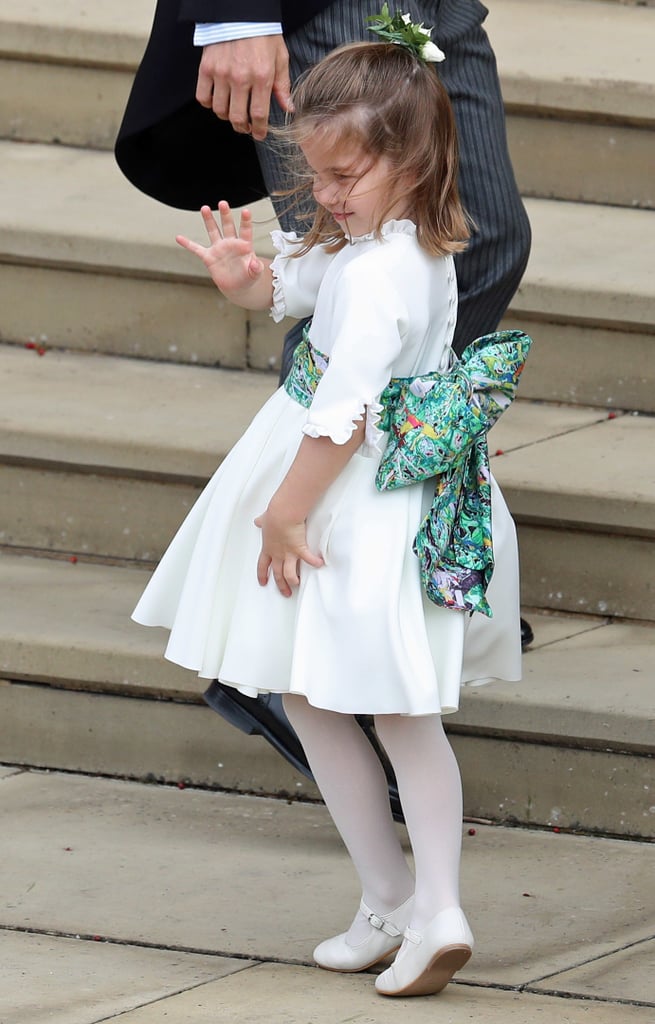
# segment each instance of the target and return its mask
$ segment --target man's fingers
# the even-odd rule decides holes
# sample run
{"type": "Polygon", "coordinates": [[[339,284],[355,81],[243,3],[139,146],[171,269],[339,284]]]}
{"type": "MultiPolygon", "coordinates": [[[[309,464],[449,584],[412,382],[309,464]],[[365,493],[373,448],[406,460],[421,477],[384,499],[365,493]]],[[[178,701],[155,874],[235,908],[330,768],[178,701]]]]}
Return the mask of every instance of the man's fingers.
{"type": "Polygon", "coordinates": [[[230,92],[229,99],[228,119],[235,131],[244,134],[250,134],[250,115],[249,111],[251,94],[249,85],[233,85],[230,92]]]}
{"type": "Polygon", "coordinates": [[[229,120],[230,95],[230,86],[223,81],[215,78],[213,82],[212,99],[209,105],[217,117],[222,120],[229,120]]]}
{"type": "Polygon", "coordinates": [[[291,101],[291,84],[289,74],[288,55],[285,50],[279,57],[276,66],[276,73],[272,88],[272,91],[278,104],[284,112],[289,112],[293,110],[293,105],[291,101]]]}
{"type": "Polygon", "coordinates": [[[267,134],[271,92],[271,84],[270,80],[255,82],[250,97],[249,110],[250,130],[253,138],[259,141],[263,140],[267,134]]]}
{"type": "Polygon", "coordinates": [[[201,65],[199,70],[196,88],[196,99],[199,104],[207,108],[212,108],[213,102],[213,97],[214,85],[212,76],[204,72],[201,65]]]}

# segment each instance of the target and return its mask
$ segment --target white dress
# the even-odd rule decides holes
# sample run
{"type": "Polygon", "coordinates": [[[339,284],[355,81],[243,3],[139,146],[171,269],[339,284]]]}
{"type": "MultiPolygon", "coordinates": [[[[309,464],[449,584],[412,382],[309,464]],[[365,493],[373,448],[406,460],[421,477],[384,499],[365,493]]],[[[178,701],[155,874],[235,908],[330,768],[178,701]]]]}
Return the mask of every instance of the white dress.
{"type": "Polygon", "coordinates": [[[448,366],[456,315],[457,295],[453,259],[431,257],[418,246],[414,224],[406,220],[387,222],[380,241],[367,234],[332,255],[317,247],[296,260],[287,256],[298,244],[294,236],[276,233],[274,318],[313,316],[310,332],[313,347],[330,358],[309,410],[299,405],[281,387],[269,399],[209,482],[163,556],[132,617],[141,624],[170,628],[166,657],[208,679],[217,678],[252,697],[261,691],[301,693],[316,707],[352,714],[399,713],[417,715],[457,711],[461,684],[520,678],[520,641],[517,550],[514,526],[497,484],[492,483],[492,516],[495,568],[488,592],[493,618],[437,607],[424,596],[412,542],[434,490],[428,483],[380,493],[373,482],[386,437],[377,427],[380,394],[392,376],[416,375],[448,366]],[[292,463],[304,433],[345,443],[361,415],[366,415],[366,440],[310,514],[307,523],[308,543],[326,562],[319,570],[301,563],[301,584],[290,599],[282,596],[272,580],[262,588],[255,577],[261,537],[252,520],[262,512],[292,463]]]}

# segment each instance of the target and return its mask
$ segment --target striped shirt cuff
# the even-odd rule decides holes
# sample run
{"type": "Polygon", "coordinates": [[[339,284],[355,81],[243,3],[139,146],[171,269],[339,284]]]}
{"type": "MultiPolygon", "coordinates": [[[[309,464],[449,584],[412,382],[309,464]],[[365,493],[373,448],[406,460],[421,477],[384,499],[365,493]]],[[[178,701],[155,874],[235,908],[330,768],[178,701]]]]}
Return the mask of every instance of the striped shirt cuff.
{"type": "Polygon", "coordinates": [[[248,22],[231,22],[227,23],[196,23],[193,42],[197,46],[203,46],[245,38],[261,36],[282,34],[282,23],[248,22]]]}

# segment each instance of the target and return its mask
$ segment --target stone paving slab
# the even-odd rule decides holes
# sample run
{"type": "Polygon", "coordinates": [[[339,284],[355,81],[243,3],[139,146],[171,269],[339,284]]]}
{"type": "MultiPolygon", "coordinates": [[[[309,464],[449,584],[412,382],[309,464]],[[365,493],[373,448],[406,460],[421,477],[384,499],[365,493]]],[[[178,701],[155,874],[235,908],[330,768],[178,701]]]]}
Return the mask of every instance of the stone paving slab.
{"type": "MultiPolygon", "coordinates": [[[[609,529],[620,534],[631,533],[653,534],[655,530],[655,474],[644,472],[644,453],[651,451],[655,435],[655,420],[650,416],[622,415],[609,419],[606,414],[602,420],[577,430],[565,432],[533,447],[509,452],[506,457],[494,460],[493,468],[514,515],[522,520],[543,521],[547,518],[599,529],[609,529]],[[602,496],[602,501],[588,501],[591,495],[602,496]]],[[[494,452],[495,428],[490,435],[490,450],[494,452]]]]}
{"type": "Polygon", "coordinates": [[[615,3],[591,4],[586,0],[547,0],[536,5],[519,0],[492,0],[486,25],[499,63],[505,103],[525,109],[530,106],[546,108],[551,116],[553,110],[594,112],[598,117],[613,118],[622,113],[653,123],[652,97],[654,88],[652,54],[653,12],[634,6],[621,6],[615,3]]]}
{"type": "MultiPolygon", "coordinates": [[[[308,964],[315,941],[344,927],[359,897],[353,872],[324,807],[73,776],[29,772],[5,781],[0,791],[4,821],[9,823],[0,836],[1,925],[150,943],[206,953],[308,964]]],[[[652,936],[652,847],[646,844],[533,831],[478,826],[473,836],[464,831],[463,899],[477,938],[477,952],[461,979],[484,985],[526,985],[618,951],[652,936]]],[[[613,999],[630,999],[617,976],[613,999]]]]}
{"type": "Polygon", "coordinates": [[[556,202],[545,199],[530,199],[525,202],[533,233],[533,242],[528,267],[511,305],[514,319],[526,314],[561,323],[570,320],[605,325],[645,327],[651,334],[655,323],[655,291],[649,269],[655,260],[655,212],[572,202],[556,202]],[[612,238],[611,254],[607,249],[607,238],[612,238]]]}
{"type": "MultiPolygon", "coordinates": [[[[184,476],[207,477],[230,447],[236,442],[252,417],[277,387],[275,375],[146,362],[106,355],[48,351],[42,358],[22,347],[0,345],[0,371],[7,385],[0,416],[0,451],[15,457],[66,462],[184,476]]],[[[606,421],[607,413],[599,409],[517,400],[490,432],[490,451],[512,452],[549,440],[561,440],[606,421]]],[[[505,464],[500,460],[493,464],[496,472],[505,464]]],[[[646,432],[646,419],[635,422],[646,432]]]]}
{"type": "Polygon", "coordinates": [[[655,395],[652,383],[655,339],[648,327],[638,332],[617,330],[590,323],[564,325],[553,316],[552,322],[540,321],[528,322],[527,315],[518,314],[505,317],[500,327],[526,330],[535,341],[520,384],[520,397],[603,407],[614,410],[639,410],[655,413],[655,395]],[[616,354],[619,349],[624,356],[618,373],[616,354]],[[586,372],[593,365],[595,373],[586,372]]]}
{"type": "MultiPolygon", "coordinates": [[[[40,359],[33,350],[3,345],[0,349],[0,366],[7,390],[0,417],[1,451],[15,457],[141,472],[206,480],[277,386],[273,375],[158,363],[110,356],[49,351],[40,359]]],[[[595,421],[588,415],[580,424],[595,421]]]]}
{"type": "Polygon", "coordinates": [[[612,999],[617,991],[630,992],[630,999],[636,1002],[653,1005],[655,1001],[655,939],[632,946],[564,973],[555,975],[531,987],[533,991],[567,992],[571,995],[586,998],[612,999]]]}
{"type": "Polygon", "coordinates": [[[339,975],[312,969],[275,964],[265,964],[147,1007],[131,1012],[120,1018],[121,1024],[218,1024],[340,1024],[399,1024],[408,1020],[415,1024],[535,1024],[609,1024],[651,1024],[652,1008],[583,1001],[473,988],[464,984],[452,984],[437,996],[418,999],[388,999],[375,994],[370,975],[339,975]]]}
{"type": "MultiPolygon", "coordinates": [[[[565,437],[606,420],[608,413],[597,408],[526,400],[518,398],[501,417],[489,432],[489,449],[492,459],[496,452],[508,453],[525,449],[547,440],[565,437]]],[[[502,464],[501,456],[494,464],[495,474],[502,464]]]]}
{"type": "MultiPolygon", "coordinates": [[[[204,684],[197,676],[163,659],[167,631],[140,627],[128,619],[149,577],[147,570],[25,557],[2,553],[0,557],[0,591],[4,596],[0,626],[0,672],[9,678],[64,680],[112,692],[199,700],[204,684]],[[57,592],[56,604],[48,597],[57,592]]],[[[494,683],[484,687],[464,689],[461,712],[451,720],[459,724],[481,724],[485,719],[497,729],[507,716],[523,716],[521,728],[527,729],[530,718],[540,717],[562,711],[556,727],[566,735],[576,734],[568,716],[575,713],[622,723],[618,742],[630,743],[629,725],[643,722],[632,745],[644,743],[650,729],[648,683],[655,669],[652,626],[614,622],[591,616],[546,615],[530,608],[525,613],[535,632],[535,643],[524,659],[524,680],[518,684],[494,683]]],[[[594,734],[594,725],[586,724],[583,736],[607,736],[607,728],[594,734]]]]}
{"type": "Polygon", "coordinates": [[[83,0],[59,0],[55,13],[47,0],[30,0],[29,5],[22,0],[0,0],[0,20],[3,25],[3,51],[26,58],[33,55],[59,62],[69,60],[97,65],[135,67],[141,56],[149,30],[154,9],[149,0],[113,0],[110,5],[89,4],[83,0]]]}
{"type": "MultiPolygon", "coordinates": [[[[533,731],[538,720],[548,721],[549,734],[564,737],[577,737],[580,743],[591,743],[601,750],[606,743],[617,749],[638,748],[653,751],[653,706],[652,681],[655,674],[655,648],[653,628],[647,625],[611,622],[550,641],[542,633],[544,617],[528,616],[537,638],[535,647],[526,652],[523,659],[523,679],[518,683],[493,682],[487,686],[465,690],[466,702],[454,720],[457,726],[474,724],[494,729],[513,727],[517,733],[533,731]]],[[[557,620],[560,630],[565,630],[567,619],[557,620]]]]}
{"type": "Polygon", "coordinates": [[[550,613],[538,608],[527,607],[523,609],[525,616],[533,627],[534,639],[528,650],[533,651],[543,647],[580,634],[601,628],[608,622],[604,618],[588,615],[570,615],[550,613]]]}
{"type": "Polygon", "coordinates": [[[144,1004],[154,1003],[248,967],[249,961],[181,953],[173,950],[144,948],[54,936],[4,931],[0,930],[2,956],[0,960],[0,1024],[90,1024],[128,1012],[144,1004]]]}
{"type": "Polygon", "coordinates": [[[9,389],[0,419],[3,451],[14,456],[57,460],[95,467],[102,466],[189,477],[208,477],[276,386],[273,375],[163,364],[106,356],[50,351],[40,360],[33,351],[5,346],[0,349],[0,364],[9,389]],[[40,425],[28,415],[38,409],[42,412],[40,425]]]}
{"type": "Polygon", "coordinates": [[[201,695],[205,686],[197,675],[167,661],[162,657],[167,634],[164,630],[142,628],[130,620],[130,615],[151,574],[142,568],[117,567],[35,558],[26,558],[0,553],[0,573],[2,598],[0,672],[13,678],[61,679],[109,689],[118,688],[130,694],[148,690],[155,696],[201,695]]]}

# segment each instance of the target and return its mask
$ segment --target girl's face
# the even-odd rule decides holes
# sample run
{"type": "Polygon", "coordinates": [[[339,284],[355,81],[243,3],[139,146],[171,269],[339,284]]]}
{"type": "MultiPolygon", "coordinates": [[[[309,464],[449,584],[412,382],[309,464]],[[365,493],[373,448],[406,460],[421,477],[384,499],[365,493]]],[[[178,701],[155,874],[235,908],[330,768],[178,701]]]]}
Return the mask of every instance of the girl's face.
{"type": "Polygon", "coordinates": [[[334,136],[319,131],[302,143],[301,148],[314,177],[313,194],[317,202],[329,212],[347,236],[358,236],[367,234],[373,231],[385,206],[390,207],[384,219],[399,219],[407,215],[407,201],[400,196],[392,202],[390,192],[391,163],[384,156],[376,160],[355,144],[335,144],[334,136]]]}

